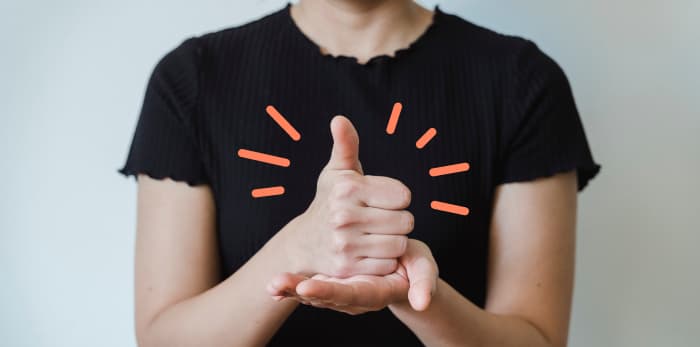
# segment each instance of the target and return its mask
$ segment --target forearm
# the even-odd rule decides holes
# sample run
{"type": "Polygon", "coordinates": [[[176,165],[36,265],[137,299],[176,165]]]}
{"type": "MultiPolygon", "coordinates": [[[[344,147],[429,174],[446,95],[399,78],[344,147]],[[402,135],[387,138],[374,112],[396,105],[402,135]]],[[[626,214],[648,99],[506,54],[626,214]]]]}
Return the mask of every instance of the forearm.
{"type": "Polygon", "coordinates": [[[479,346],[502,347],[518,346],[551,347],[551,345],[535,326],[524,319],[519,317],[493,314],[484,310],[473,304],[443,280],[439,278],[437,289],[429,307],[423,312],[414,311],[407,302],[391,305],[389,307],[396,317],[409,327],[427,347],[462,346],[475,347],[479,346]]]}
{"type": "MultiPolygon", "coordinates": [[[[139,346],[264,346],[298,305],[292,300],[274,301],[266,291],[266,285],[275,274],[287,271],[295,271],[293,261],[285,250],[285,233],[281,230],[244,265],[226,280],[203,293],[172,305],[159,313],[139,336],[139,346]]],[[[290,222],[285,228],[292,227],[290,222]]]]}

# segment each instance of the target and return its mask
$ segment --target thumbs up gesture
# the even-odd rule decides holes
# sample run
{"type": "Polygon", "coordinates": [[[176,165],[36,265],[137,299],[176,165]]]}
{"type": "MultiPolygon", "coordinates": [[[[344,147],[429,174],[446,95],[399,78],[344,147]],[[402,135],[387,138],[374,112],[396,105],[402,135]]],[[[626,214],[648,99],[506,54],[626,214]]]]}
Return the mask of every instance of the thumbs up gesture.
{"type": "Polygon", "coordinates": [[[429,247],[421,241],[410,239],[405,236],[412,231],[414,223],[412,214],[404,209],[410,204],[410,190],[397,180],[386,177],[364,175],[359,158],[359,136],[351,123],[346,117],[336,116],[331,123],[333,146],[330,160],[319,176],[316,196],[306,211],[290,223],[296,224],[290,229],[294,235],[291,248],[297,250],[290,259],[299,259],[296,272],[278,274],[269,284],[267,290],[277,301],[287,297],[309,305],[355,314],[379,310],[392,304],[408,301],[415,310],[426,310],[437,287],[438,269],[429,247]]]}
{"type": "Polygon", "coordinates": [[[407,234],[412,231],[414,223],[413,215],[404,209],[410,204],[411,192],[404,184],[394,178],[364,175],[359,158],[359,136],[351,122],[343,116],[335,116],[331,123],[333,146],[330,159],[319,175],[315,198],[305,212],[290,223],[296,224],[292,230],[295,235],[291,239],[299,274],[311,275],[322,274],[338,278],[344,278],[356,275],[385,275],[395,272],[398,265],[397,258],[405,253],[407,246],[407,234]]]}

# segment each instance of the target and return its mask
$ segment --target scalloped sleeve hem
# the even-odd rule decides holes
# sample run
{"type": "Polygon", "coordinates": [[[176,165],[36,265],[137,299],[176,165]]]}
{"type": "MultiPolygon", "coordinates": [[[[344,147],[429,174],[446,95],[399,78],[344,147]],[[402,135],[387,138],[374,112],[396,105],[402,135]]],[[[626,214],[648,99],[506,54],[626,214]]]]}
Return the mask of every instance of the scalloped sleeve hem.
{"type": "Polygon", "coordinates": [[[601,168],[593,159],[568,79],[559,65],[531,42],[526,42],[516,57],[513,73],[517,80],[512,89],[506,105],[508,119],[504,123],[504,134],[502,141],[497,184],[533,180],[575,170],[577,174],[579,191],[583,190],[592,178],[598,174],[601,168]]]}
{"type": "Polygon", "coordinates": [[[197,129],[198,119],[198,66],[201,49],[197,38],[189,38],[162,57],[153,70],[147,85],[142,107],[125,164],[118,172],[126,176],[136,176],[141,173],[156,179],[169,178],[173,180],[185,182],[192,186],[197,185],[208,184],[209,180],[204,163],[197,129]]]}

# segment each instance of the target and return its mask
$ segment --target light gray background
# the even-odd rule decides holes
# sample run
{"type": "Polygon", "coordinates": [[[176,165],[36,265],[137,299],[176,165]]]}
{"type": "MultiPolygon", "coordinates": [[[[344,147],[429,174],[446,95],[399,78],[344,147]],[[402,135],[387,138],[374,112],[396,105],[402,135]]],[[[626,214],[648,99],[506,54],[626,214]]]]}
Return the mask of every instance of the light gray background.
{"type": "MultiPolygon", "coordinates": [[[[0,275],[0,343],[4,346],[133,346],[132,319],[132,247],[134,239],[136,185],[115,173],[125,158],[149,73],[160,56],[189,36],[246,22],[285,5],[285,1],[132,1],[65,0],[61,1],[1,1],[0,6],[0,275]]],[[[689,0],[463,1],[440,1],[442,9],[499,31],[532,38],[564,67],[570,78],[595,157],[604,169],[580,197],[579,242],[571,346],[699,346],[700,274],[699,175],[700,171],[700,1],[689,0]]]]}

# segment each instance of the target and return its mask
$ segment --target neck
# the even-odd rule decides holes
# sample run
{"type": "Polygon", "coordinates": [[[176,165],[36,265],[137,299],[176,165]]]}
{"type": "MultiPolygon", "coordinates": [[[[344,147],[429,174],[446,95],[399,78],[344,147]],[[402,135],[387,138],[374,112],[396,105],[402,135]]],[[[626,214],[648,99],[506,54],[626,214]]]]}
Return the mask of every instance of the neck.
{"type": "Polygon", "coordinates": [[[310,39],[320,47],[323,54],[351,56],[357,58],[358,62],[363,63],[378,55],[393,55],[396,50],[407,47],[421,35],[431,23],[433,16],[432,12],[418,5],[411,0],[301,0],[291,8],[291,15],[299,29],[310,39]]]}

